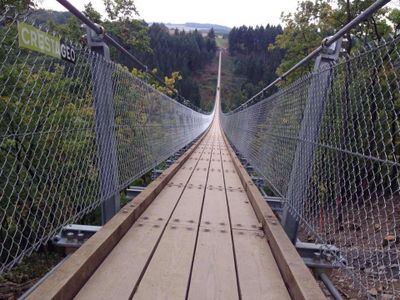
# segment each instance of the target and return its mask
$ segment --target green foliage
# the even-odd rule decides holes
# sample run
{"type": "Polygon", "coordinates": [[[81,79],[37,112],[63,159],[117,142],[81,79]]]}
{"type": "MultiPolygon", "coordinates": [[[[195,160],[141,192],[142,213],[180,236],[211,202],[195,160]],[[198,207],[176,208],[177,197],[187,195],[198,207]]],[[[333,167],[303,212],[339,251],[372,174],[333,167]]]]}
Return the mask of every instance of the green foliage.
{"type": "MultiPolygon", "coordinates": [[[[311,1],[308,0],[299,2],[296,12],[282,15],[282,21],[284,25],[284,31],[276,38],[276,42],[269,49],[285,49],[286,53],[282,61],[277,70],[277,74],[281,75],[316,48],[320,45],[323,39],[335,33],[342,27],[353,19],[372,4],[375,0],[343,0],[331,1],[321,0],[311,1]]],[[[373,40],[381,40],[382,37],[394,31],[392,27],[387,21],[391,17],[397,25],[400,18],[396,18],[396,12],[390,13],[390,9],[383,8],[365,21],[355,27],[347,37],[348,42],[345,46],[348,53],[355,49],[360,47],[373,40]]],[[[292,73],[286,82],[289,83],[313,69],[313,64],[311,61],[308,65],[292,73]]]]}
{"type": "MultiPolygon", "coordinates": [[[[397,86],[400,73],[398,69],[392,65],[392,61],[399,61],[398,53],[399,47],[397,42],[390,41],[384,47],[380,47],[347,61],[335,67],[335,75],[330,92],[325,114],[321,128],[320,143],[328,147],[320,147],[317,152],[313,169],[314,174],[311,181],[318,196],[319,206],[328,213],[330,207],[343,209],[343,215],[349,207],[356,205],[364,209],[369,207],[373,203],[378,206],[384,206],[385,201],[392,197],[391,193],[398,190],[399,171],[395,163],[400,157],[399,139],[400,141],[398,118],[400,111],[400,94],[397,86]],[[341,149],[343,151],[332,151],[327,148],[330,146],[341,149]],[[330,172],[326,171],[326,165],[335,166],[330,172]]],[[[339,215],[338,222],[347,216],[339,215]]],[[[348,213],[359,213],[350,209],[348,213]]]]}
{"type": "Polygon", "coordinates": [[[95,10],[91,2],[90,2],[83,7],[85,8],[83,12],[85,15],[87,17],[92,21],[98,24],[101,24],[101,14],[95,10]]]}
{"type": "Polygon", "coordinates": [[[166,76],[165,75],[163,84],[156,80],[155,77],[159,77],[159,73],[157,69],[153,69],[150,73],[150,74],[139,70],[135,68],[132,70],[132,74],[136,77],[141,79],[150,84],[156,89],[162,93],[163,93],[171,97],[175,96],[177,92],[177,89],[175,88],[176,84],[179,80],[182,80],[182,76],[177,72],[173,72],[170,76],[166,76]],[[152,74],[153,76],[150,75],[152,74]]]}
{"type": "Polygon", "coordinates": [[[248,80],[247,78],[235,75],[235,57],[231,56],[226,52],[222,52],[222,63],[223,67],[221,70],[221,80],[222,84],[221,89],[221,107],[224,112],[230,111],[238,106],[245,101],[247,95],[242,87],[248,80]]]}
{"type": "Polygon", "coordinates": [[[0,13],[4,12],[7,6],[11,6],[16,8],[19,12],[20,11],[26,10],[26,9],[35,7],[37,3],[37,0],[1,0],[0,3],[0,13]]]}
{"type": "MultiPolygon", "coordinates": [[[[93,102],[90,82],[85,74],[90,74],[90,66],[81,61],[79,70],[71,64],[49,58],[35,53],[23,51],[19,53],[19,48],[15,48],[14,39],[16,32],[15,23],[0,28],[0,39],[4,38],[0,53],[0,59],[3,63],[0,75],[0,85],[2,89],[0,100],[0,155],[2,166],[0,174],[0,193],[7,196],[7,201],[1,201],[0,210],[7,218],[1,217],[0,236],[4,246],[13,255],[20,255],[22,250],[37,243],[38,239],[53,234],[58,225],[81,213],[81,205],[94,205],[99,200],[95,193],[82,194],[78,202],[69,201],[71,195],[80,194],[79,189],[84,186],[87,191],[98,191],[97,173],[94,169],[95,153],[90,150],[95,149],[94,120],[93,102]],[[77,156],[81,158],[78,168],[76,162],[77,156]]],[[[13,258],[3,251],[0,259],[2,264],[13,258]]]]}
{"type": "Polygon", "coordinates": [[[130,20],[132,19],[134,15],[138,15],[138,12],[134,3],[134,0],[104,0],[104,4],[109,18],[114,21],[115,20],[123,21],[130,20]]]}
{"type": "Polygon", "coordinates": [[[216,38],[215,33],[213,28],[211,28],[208,33],[207,35],[209,39],[214,40],[216,38]]]}
{"type": "MultiPolygon", "coordinates": [[[[269,49],[275,49],[279,48],[287,50],[283,59],[277,70],[277,74],[281,75],[291,67],[307,55],[313,50],[320,45],[321,41],[326,37],[334,33],[334,27],[332,23],[335,22],[332,13],[332,7],[327,1],[321,0],[315,1],[303,1],[299,2],[296,12],[282,15],[282,20],[284,24],[284,31],[276,38],[276,42],[269,49]]],[[[288,79],[288,83],[304,74],[312,69],[313,64],[311,63],[304,68],[293,73],[288,79]]]]}
{"type": "MultiPolygon", "coordinates": [[[[142,52],[150,54],[152,51],[150,44],[149,31],[147,24],[143,20],[130,19],[123,19],[125,20],[112,21],[107,21],[102,24],[105,28],[107,33],[114,37],[115,39],[129,51],[133,53],[142,52]]],[[[124,65],[131,66],[132,64],[123,54],[117,53],[115,49],[111,49],[113,58],[124,65]]]]}
{"type": "MultiPolygon", "coordinates": [[[[361,56],[344,61],[335,67],[334,77],[320,135],[320,143],[347,151],[360,153],[381,159],[392,159],[396,161],[399,156],[399,141],[397,120],[399,112],[399,94],[396,86],[399,75],[397,64],[398,46],[394,41],[384,46],[361,56]]],[[[378,190],[388,187],[392,190],[397,190],[399,174],[396,168],[340,152],[333,152],[321,147],[316,153],[311,185],[315,187],[315,192],[322,212],[332,206],[347,205],[358,202],[365,204],[364,194],[368,193],[372,195],[378,190]],[[327,161],[331,165],[338,166],[331,172],[326,172],[327,161]],[[347,170],[348,165],[352,167],[352,171],[347,170]]],[[[271,48],[286,48],[286,54],[277,71],[280,75],[317,47],[325,37],[330,36],[370,6],[375,1],[301,1],[295,14],[282,15],[285,25],[283,33],[277,37],[276,43],[271,48]]],[[[353,29],[346,37],[345,50],[349,54],[362,49],[372,42],[380,42],[390,34],[398,34],[400,14],[397,9],[383,8],[353,29]]],[[[286,82],[292,82],[312,69],[313,61],[309,65],[291,74],[286,82]]]]}
{"type": "Polygon", "coordinates": [[[40,25],[45,24],[49,21],[51,21],[58,25],[65,24],[67,23],[69,18],[73,16],[70,12],[65,11],[63,12],[46,10],[44,9],[35,9],[30,13],[30,17],[34,20],[36,25],[40,25]]]}
{"type": "MultiPolygon", "coordinates": [[[[143,20],[133,19],[133,15],[138,15],[133,1],[130,0],[126,1],[116,0],[118,1],[109,0],[105,0],[106,9],[109,16],[110,20],[103,22],[100,13],[96,11],[90,1],[85,7],[84,14],[97,24],[100,24],[105,27],[107,33],[113,36],[119,43],[132,52],[139,51],[146,53],[151,53],[150,42],[148,34],[148,26],[143,20]]],[[[131,67],[131,62],[123,58],[115,49],[111,49],[111,54],[113,59],[117,60],[124,65],[131,67]]]]}
{"type": "MultiPolygon", "coordinates": [[[[152,70],[157,68],[157,74],[162,78],[171,76],[174,72],[179,72],[180,79],[174,82],[174,88],[178,89],[180,94],[196,105],[200,106],[200,95],[198,85],[194,82],[193,77],[196,73],[201,72],[206,65],[215,57],[216,49],[215,34],[212,29],[206,37],[197,31],[189,32],[180,31],[171,32],[163,24],[154,24],[150,26],[142,20],[125,17],[117,18],[113,21],[101,19],[101,14],[96,11],[89,2],[85,7],[84,13],[95,22],[104,26],[106,32],[152,70]]],[[[35,10],[33,14],[39,25],[45,23],[50,30],[60,33],[63,38],[79,41],[84,32],[80,29],[78,20],[67,12],[55,12],[43,10],[35,10]]],[[[122,53],[111,47],[111,59],[131,70],[139,67],[122,53]]]]}
{"type": "Polygon", "coordinates": [[[176,87],[181,95],[192,102],[195,106],[200,106],[200,94],[197,86],[194,82],[192,78],[195,73],[202,71],[205,66],[215,57],[216,49],[215,39],[207,37],[203,37],[197,30],[189,32],[175,30],[172,34],[165,25],[154,23],[148,29],[148,35],[150,39],[150,46],[152,50],[152,54],[144,53],[138,53],[138,55],[144,63],[153,69],[157,69],[161,77],[167,76],[175,72],[179,72],[183,79],[178,81],[176,87]]]}
{"type": "Polygon", "coordinates": [[[54,267],[62,258],[62,256],[56,252],[52,253],[44,252],[41,251],[32,253],[30,257],[26,258],[11,271],[6,273],[3,273],[0,277],[0,285],[5,284],[9,282],[16,283],[23,283],[29,281],[36,280],[42,277],[54,267]]]}
{"type": "Polygon", "coordinates": [[[80,27],[80,25],[77,20],[74,16],[70,16],[65,24],[57,24],[52,20],[47,21],[47,27],[52,31],[56,32],[61,35],[64,39],[67,39],[75,42],[80,40],[78,39],[80,39],[82,35],[82,31],[80,27]]]}
{"type": "Polygon", "coordinates": [[[395,32],[397,32],[400,28],[400,9],[393,9],[390,13],[388,17],[388,18],[394,25],[395,32]]]}
{"type": "MultiPolygon", "coordinates": [[[[165,114],[176,114],[174,105],[161,101],[162,97],[118,64],[108,64],[76,45],[77,64],[71,63],[19,48],[15,38],[17,34],[16,22],[3,22],[0,27],[0,59],[2,63],[0,75],[0,162],[2,166],[0,174],[0,197],[6,201],[0,201],[0,238],[3,246],[0,253],[0,265],[3,267],[44,243],[64,225],[78,220],[98,206],[101,201],[96,139],[96,129],[92,74],[94,62],[109,67],[113,81],[117,86],[113,91],[113,101],[115,112],[115,131],[118,147],[118,158],[123,157],[125,165],[138,166],[148,166],[158,162],[155,153],[160,153],[165,143],[148,145],[146,137],[150,140],[162,141],[166,139],[162,127],[174,126],[176,119],[165,118],[165,114]]],[[[177,36],[170,35],[168,31],[161,33],[158,41],[155,26],[150,27],[142,21],[120,17],[115,21],[107,21],[102,24],[111,35],[118,35],[119,41],[149,65],[160,66],[162,61],[168,64],[152,71],[163,78],[167,87],[150,80],[145,73],[136,70],[132,71],[137,77],[149,80],[158,91],[171,95],[182,80],[179,66],[188,74],[202,68],[215,53],[215,41],[196,32],[189,33],[179,32],[177,36]],[[180,54],[179,60],[167,61],[176,55],[175,51],[180,54]]],[[[40,17],[40,24],[47,23],[45,27],[60,34],[62,38],[78,41],[83,33],[76,18],[64,13],[57,13],[41,10],[32,14],[40,17]]],[[[121,168],[119,174],[120,185],[128,185],[133,178],[131,168],[121,168]]],[[[86,13],[101,21],[93,8],[87,4],[86,13]]],[[[114,52],[114,59],[122,64],[126,58],[114,52]]],[[[87,222],[98,220],[98,214],[87,218],[87,222]]]]}
{"type": "Polygon", "coordinates": [[[268,25],[266,26],[260,26],[252,27],[242,26],[238,28],[234,27],[229,34],[229,52],[235,59],[235,75],[248,79],[242,84],[241,89],[242,99],[238,102],[243,102],[255,94],[271,82],[276,78],[276,69],[281,61],[284,51],[279,48],[268,49],[270,45],[274,43],[277,36],[282,33],[282,27],[268,25]]]}

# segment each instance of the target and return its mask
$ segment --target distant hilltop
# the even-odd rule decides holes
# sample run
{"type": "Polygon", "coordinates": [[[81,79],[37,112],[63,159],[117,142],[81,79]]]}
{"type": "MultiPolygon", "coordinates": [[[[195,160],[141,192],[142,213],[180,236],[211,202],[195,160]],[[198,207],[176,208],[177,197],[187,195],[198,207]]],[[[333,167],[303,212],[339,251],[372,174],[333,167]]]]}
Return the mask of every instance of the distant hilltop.
{"type": "MultiPolygon", "coordinates": [[[[159,22],[152,22],[155,23],[161,23],[165,25],[168,29],[172,30],[176,29],[180,30],[191,31],[197,30],[202,33],[207,33],[213,27],[215,32],[218,35],[226,35],[230,33],[231,28],[226,26],[216,24],[188,22],[183,24],[179,24],[159,22]]],[[[73,16],[69,12],[48,10],[42,9],[37,9],[32,13],[35,17],[37,24],[45,23],[49,20],[53,20],[56,24],[66,24],[70,16],[73,16]]],[[[149,25],[153,24],[150,21],[149,25]]]]}
{"type": "Polygon", "coordinates": [[[214,24],[202,23],[190,23],[188,22],[183,24],[163,23],[170,29],[175,29],[188,31],[192,31],[196,29],[201,32],[207,32],[212,28],[213,28],[216,34],[224,35],[229,34],[231,28],[226,26],[214,24]]]}

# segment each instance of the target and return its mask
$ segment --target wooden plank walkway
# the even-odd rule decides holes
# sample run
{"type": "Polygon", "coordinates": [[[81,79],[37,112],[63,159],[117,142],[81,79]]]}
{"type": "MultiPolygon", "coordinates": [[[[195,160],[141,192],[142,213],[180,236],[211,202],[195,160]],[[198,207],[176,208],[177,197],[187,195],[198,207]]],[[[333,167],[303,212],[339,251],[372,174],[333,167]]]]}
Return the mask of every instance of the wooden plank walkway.
{"type": "Polygon", "coordinates": [[[78,293],[74,299],[257,299],[290,299],[289,294],[253,209],[237,174],[224,142],[219,125],[215,122],[206,137],[193,154],[120,241],[78,293]]]}
{"type": "Polygon", "coordinates": [[[69,299],[163,299],[325,299],[314,279],[284,234],[280,235],[280,228],[266,203],[260,204],[259,196],[246,176],[248,176],[225,139],[219,124],[219,91],[218,87],[214,121],[205,136],[197,143],[170,169],[164,174],[123,212],[119,213],[97,234],[80,248],[69,260],[30,295],[29,299],[45,299],[50,298],[69,299]],[[278,247],[285,247],[283,255],[278,247]],[[271,230],[270,223],[275,225],[271,230]]]}

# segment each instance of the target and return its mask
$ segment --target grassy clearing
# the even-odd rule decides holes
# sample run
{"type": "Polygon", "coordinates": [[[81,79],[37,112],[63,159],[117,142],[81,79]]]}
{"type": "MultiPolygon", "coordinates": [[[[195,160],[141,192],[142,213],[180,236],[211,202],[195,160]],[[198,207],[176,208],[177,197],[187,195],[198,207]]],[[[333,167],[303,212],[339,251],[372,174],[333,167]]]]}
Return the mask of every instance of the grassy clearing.
{"type": "Polygon", "coordinates": [[[223,50],[222,53],[221,79],[221,99],[222,107],[223,111],[228,111],[236,107],[241,103],[242,103],[245,97],[246,96],[242,95],[241,88],[242,84],[247,80],[243,77],[241,77],[234,74],[234,58],[230,56],[226,50],[223,50]]]}
{"type": "MultiPolygon", "coordinates": [[[[222,51],[221,82],[221,95],[222,107],[224,111],[228,111],[236,107],[245,100],[245,96],[241,93],[241,86],[247,80],[243,77],[241,77],[234,74],[234,58],[230,56],[227,50],[221,47],[221,43],[225,43],[226,48],[229,42],[220,38],[216,38],[217,44],[222,51]]],[[[218,66],[218,53],[214,58],[211,63],[206,66],[202,72],[195,75],[194,80],[199,86],[201,101],[201,108],[208,111],[212,109],[214,101],[216,90],[218,66]]]]}
{"type": "Polygon", "coordinates": [[[228,42],[227,38],[223,39],[225,38],[216,37],[216,43],[218,48],[224,49],[228,49],[228,42]]]}
{"type": "Polygon", "coordinates": [[[198,85],[201,99],[201,108],[208,111],[212,109],[214,101],[216,90],[218,67],[218,56],[216,55],[213,59],[210,64],[209,64],[199,73],[195,75],[194,80],[198,85]]]}

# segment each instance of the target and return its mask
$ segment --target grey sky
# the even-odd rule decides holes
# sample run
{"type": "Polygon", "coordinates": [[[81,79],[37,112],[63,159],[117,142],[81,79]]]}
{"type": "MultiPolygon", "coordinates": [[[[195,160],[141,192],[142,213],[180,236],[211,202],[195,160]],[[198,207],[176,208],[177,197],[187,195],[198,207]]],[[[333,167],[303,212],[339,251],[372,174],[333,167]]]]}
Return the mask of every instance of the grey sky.
{"type": "MultiPolygon", "coordinates": [[[[231,26],[245,25],[278,24],[280,21],[281,12],[291,12],[296,10],[297,0],[247,0],[243,1],[233,0],[144,0],[136,0],[135,2],[140,14],[140,18],[144,19],[148,22],[163,22],[180,23],[189,22],[210,23],[231,26]]],[[[42,0],[40,6],[48,9],[59,10],[66,10],[55,0],[42,0]]],[[[105,14],[102,0],[91,0],[92,3],[97,10],[105,14]]],[[[71,3],[82,10],[84,5],[90,1],[90,0],[70,0],[71,3]]]]}

